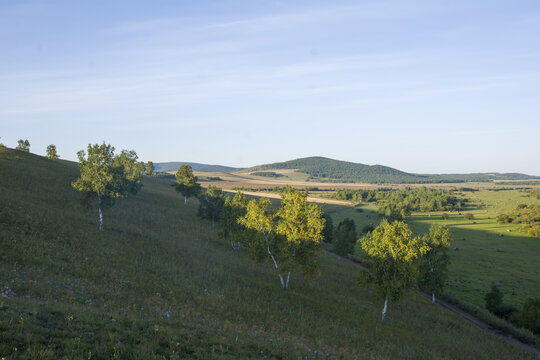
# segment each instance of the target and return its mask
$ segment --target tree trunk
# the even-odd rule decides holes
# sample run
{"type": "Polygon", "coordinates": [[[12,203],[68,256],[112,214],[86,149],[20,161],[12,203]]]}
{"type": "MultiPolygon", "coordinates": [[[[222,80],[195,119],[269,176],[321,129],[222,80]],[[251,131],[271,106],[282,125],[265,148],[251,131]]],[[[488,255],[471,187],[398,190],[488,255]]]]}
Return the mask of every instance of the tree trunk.
{"type": "Polygon", "coordinates": [[[282,275],[281,274],[277,275],[279,276],[281,283],[283,289],[286,290],[286,286],[282,275]]]}
{"type": "Polygon", "coordinates": [[[436,300],[435,299],[435,295],[436,294],[432,293],[432,303],[435,304],[436,300]]]}
{"type": "Polygon", "coordinates": [[[98,201],[99,219],[99,230],[100,232],[103,231],[103,216],[101,208],[101,204],[102,200],[101,195],[98,195],[98,201]]]}
{"type": "Polygon", "coordinates": [[[386,315],[388,303],[388,295],[386,295],[386,296],[383,309],[382,312],[382,325],[385,325],[386,319],[386,315]]]}
{"type": "Polygon", "coordinates": [[[289,271],[287,277],[285,288],[286,289],[288,289],[288,286],[289,284],[291,271],[289,271]]]}
{"type": "Polygon", "coordinates": [[[184,201],[186,207],[188,204],[189,200],[188,195],[187,197],[186,195],[184,201]]]}

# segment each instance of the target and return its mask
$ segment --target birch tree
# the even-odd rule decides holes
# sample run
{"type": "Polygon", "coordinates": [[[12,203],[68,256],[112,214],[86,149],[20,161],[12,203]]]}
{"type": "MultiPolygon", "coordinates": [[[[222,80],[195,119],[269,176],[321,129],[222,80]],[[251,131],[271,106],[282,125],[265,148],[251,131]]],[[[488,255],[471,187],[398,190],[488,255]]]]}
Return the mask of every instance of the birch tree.
{"type": "Polygon", "coordinates": [[[124,151],[117,157],[114,156],[114,148],[109,144],[94,145],[88,144],[87,153],[83,150],[77,153],[79,161],[80,177],[71,186],[76,190],[82,192],[87,200],[91,198],[97,198],[99,217],[99,231],[103,231],[103,208],[113,206],[116,199],[125,197],[128,193],[135,194],[142,186],[141,181],[142,175],[141,168],[136,161],[137,157],[135,151],[124,151]]]}
{"type": "Polygon", "coordinates": [[[176,191],[184,195],[184,202],[187,207],[190,197],[197,196],[201,191],[201,187],[199,183],[197,183],[197,177],[193,173],[192,169],[190,165],[182,165],[179,169],[176,174],[176,183],[174,184],[176,191]]]}
{"type": "Polygon", "coordinates": [[[450,231],[446,226],[436,225],[432,225],[429,231],[429,235],[422,238],[423,244],[430,248],[420,259],[420,271],[419,284],[420,288],[427,292],[432,294],[432,302],[435,303],[436,299],[436,295],[438,296],[442,293],[447,280],[447,270],[450,259],[448,252],[452,239],[450,231]]]}
{"type": "Polygon", "coordinates": [[[418,257],[428,251],[430,248],[423,244],[421,240],[412,236],[412,232],[404,221],[396,221],[391,223],[384,219],[370,234],[362,239],[362,247],[370,257],[372,265],[367,275],[367,281],[375,286],[378,298],[384,299],[384,304],[382,312],[382,324],[384,325],[386,321],[386,317],[389,301],[397,302],[406,291],[416,286],[418,273],[418,257]]]}
{"type": "Polygon", "coordinates": [[[288,289],[291,272],[295,269],[299,269],[306,278],[310,278],[317,274],[320,267],[318,261],[317,253],[323,240],[322,231],[324,227],[324,219],[322,219],[322,211],[318,205],[311,203],[307,203],[307,193],[301,193],[288,187],[281,195],[281,205],[279,209],[272,210],[268,209],[271,204],[270,200],[262,197],[259,201],[253,200],[247,204],[246,215],[239,220],[240,224],[249,229],[255,230],[257,235],[247,240],[253,258],[258,261],[271,260],[275,270],[280,280],[283,289],[288,289]]]}
{"type": "Polygon", "coordinates": [[[17,143],[18,143],[16,150],[27,152],[29,152],[30,148],[30,144],[28,140],[25,140],[19,139],[17,143]]]}
{"type": "Polygon", "coordinates": [[[154,165],[152,161],[148,161],[145,166],[145,175],[150,176],[151,176],[155,174],[155,170],[154,165]]]}
{"type": "Polygon", "coordinates": [[[53,144],[49,144],[51,145],[48,145],[46,150],[48,159],[55,160],[59,159],[59,155],[58,157],[56,146],[53,144]]]}
{"type": "Polygon", "coordinates": [[[215,226],[215,221],[220,219],[219,218],[224,205],[225,199],[225,194],[222,189],[212,185],[210,185],[205,192],[200,198],[198,212],[198,216],[204,219],[212,220],[212,228],[216,227],[215,226]]]}
{"type": "Polygon", "coordinates": [[[233,198],[226,196],[223,208],[220,217],[220,230],[219,234],[221,237],[229,242],[234,250],[239,250],[242,244],[249,235],[249,230],[239,223],[239,219],[246,215],[246,211],[247,201],[244,194],[242,192],[238,191],[233,198]]]}

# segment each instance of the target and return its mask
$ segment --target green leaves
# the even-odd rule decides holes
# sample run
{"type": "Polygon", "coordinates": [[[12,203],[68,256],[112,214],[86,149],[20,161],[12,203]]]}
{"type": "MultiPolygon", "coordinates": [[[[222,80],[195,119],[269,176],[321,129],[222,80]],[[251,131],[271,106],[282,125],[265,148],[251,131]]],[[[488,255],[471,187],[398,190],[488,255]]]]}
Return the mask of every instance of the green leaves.
{"type": "Polygon", "coordinates": [[[183,194],[185,198],[185,203],[187,206],[187,201],[190,197],[198,195],[201,191],[201,187],[199,183],[197,183],[197,177],[193,173],[192,169],[190,165],[182,165],[179,169],[176,174],[176,180],[175,187],[176,191],[183,194]]]}
{"type": "Polygon", "coordinates": [[[385,298],[388,296],[391,300],[396,301],[401,297],[406,290],[415,287],[418,273],[418,264],[417,259],[423,254],[427,252],[430,248],[422,242],[420,238],[416,238],[412,236],[412,232],[406,223],[399,221],[391,223],[384,219],[380,225],[375,228],[370,235],[362,239],[362,247],[370,257],[372,261],[372,265],[368,281],[376,286],[377,294],[380,298],[385,298]]]}
{"type": "Polygon", "coordinates": [[[56,146],[53,144],[49,144],[51,145],[48,145],[46,150],[48,159],[55,160],[59,159],[59,155],[58,157],[56,146]]]}

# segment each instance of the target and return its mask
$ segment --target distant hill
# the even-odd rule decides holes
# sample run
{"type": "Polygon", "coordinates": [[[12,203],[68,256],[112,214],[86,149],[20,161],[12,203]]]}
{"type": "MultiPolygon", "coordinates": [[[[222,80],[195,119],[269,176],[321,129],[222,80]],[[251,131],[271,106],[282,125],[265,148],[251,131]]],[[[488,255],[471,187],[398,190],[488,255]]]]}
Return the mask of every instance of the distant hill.
{"type": "Polygon", "coordinates": [[[288,161],[256,166],[246,170],[251,172],[286,169],[295,169],[299,172],[304,173],[309,175],[311,180],[334,182],[353,182],[376,183],[434,183],[457,182],[481,181],[504,180],[523,180],[540,179],[539,177],[516,173],[508,173],[504,174],[498,173],[451,174],[416,174],[404,172],[390,167],[379,165],[367,165],[353,162],[341,161],[323,157],[308,157],[288,161]]]}
{"type": "Polygon", "coordinates": [[[494,173],[481,173],[459,174],[449,174],[427,175],[427,176],[443,178],[448,179],[452,179],[468,181],[482,181],[505,180],[533,180],[537,179],[540,180],[540,176],[535,176],[518,173],[494,173]]]}
{"type": "Polygon", "coordinates": [[[323,157],[307,157],[283,162],[261,165],[248,169],[251,171],[259,171],[285,169],[297,169],[297,171],[308,174],[313,180],[349,182],[386,183],[407,183],[430,182],[434,180],[429,177],[420,175],[410,174],[390,167],[379,165],[368,165],[357,163],[336,160],[323,157]]]}
{"type": "Polygon", "coordinates": [[[181,165],[190,165],[194,171],[207,172],[229,172],[241,170],[243,168],[237,168],[219,165],[211,165],[198,163],[188,162],[164,162],[162,163],[155,163],[154,166],[156,171],[164,172],[173,171],[177,171],[181,165]]]}

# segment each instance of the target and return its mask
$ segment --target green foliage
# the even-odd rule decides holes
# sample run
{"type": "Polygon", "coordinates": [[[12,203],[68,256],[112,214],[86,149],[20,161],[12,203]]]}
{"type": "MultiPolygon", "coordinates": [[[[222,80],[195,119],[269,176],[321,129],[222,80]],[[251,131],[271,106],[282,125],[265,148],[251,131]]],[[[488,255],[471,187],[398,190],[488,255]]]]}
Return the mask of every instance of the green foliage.
{"type": "Polygon", "coordinates": [[[238,250],[241,245],[245,243],[247,238],[251,236],[256,236],[256,234],[251,233],[249,230],[239,223],[240,218],[244,217],[246,213],[247,200],[242,192],[238,191],[232,199],[228,196],[226,196],[222,211],[220,215],[220,230],[219,235],[230,243],[233,249],[238,250]]]}
{"type": "Polygon", "coordinates": [[[325,225],[322,233],[324,240],[323,239],[324,242],[328,243],[332,242],[334,230],[332,217],[328,214],[327,213],[323,213],[322,217],[323,217],[325,221],[325,225]]]}
{"type": "Polygon", "coordinates": [[[156,175],[155,174],[155,170],[154,165],[152,161],[148,161],[145,166],[145,175],[150,176],[156,175]]]}
{"type": "Polygon", "coordinates": [[[431,225],[428,235],[421,238],[425,247],[430,248],[420,259],[420,266],[419,287],[426,292],[439,296],[441,295],[445,286],[447,279],[447,270],[450,262],[450,258],[448,254],[448,250],[452,241],[450,231],[446,226],[436,225],[431,225]]]}
{"type": "Polygon", "coordinates": [[[224,205],[226,196],[222,189],[219,188],[212,185],[210,185],[202,196],[200,196],[199,201],[198,216],[204,219],[210,220],[212,221],[212,225],[214,228],[215,221],[219,219],[222,210],[224,205]]]}
{"type": "Polygon", "coordinates": [[[272,260],[276,272],[280,278],[283,288],[287,289],[290,272],[295,269],[299,269],[305,278],[311,278],[318,274],[319,268],[317,253],[323,238],[324,221],[321,208],[316,204],[307,202],[307,192],[302,193],[288,187],[281,195],[281,204],[279,208],[273,210],[269,209],[271,202],[266,198],[261,198],[258,202],[254,199],[248,203],[245,216],[240,219],[240,224],[257,232],[257,236],[254,236],[247,240],[247,245],[250,249],[252,257],[257,261],[272,260]],[[287,273],[287,280],[283,279],[287,273]]]}
{"type": "Polygon", "coordinates": [[[540,298],[534,298],[536,299],[529,298],[525,304],[521,313],[521,322],[524,327],[530,330],[535,334],[540,335],[540,298]]]}
{"type": "Polygon", "coordinates": [[[17,147],[15,149],[20,151],[29,152],[30,150],[30,144],[28,140],[25,140],[19,139],[17,143],[18,143],[17,147]]]}
{"type": "Polygon", "coordinates": [[[357,238],[356,226],[354,221],[348,218],[347,218],[339,223],[334,233],[333,247],[335,252],[339,255],[344,257],[348,255],[353,253],[354,248],[357,238]]]}
{"type": "Polygon", "coordinates": [[[474,214],[470,213],[466,213],[465,215],[464,213],[464,219],[469,220],[473,220],[474,218],[474,214]]]}
{"type": "Polygon", "coordinates": [[[55,160],[59,159],[59,155],[57,154],[57,150],[55,145],[53,144],[49,144],[51,145],[48,145],[46,150],[48,159],[55,160]]]}
{"type": "Polygon", "coordinates": [[[444,220],[448,220],[449,216],[449,214],[447,213],[442,213],[441,215],[441,219],[444,220]]]}
{"type": "Polygon", "coordinates": [[[126,196],[130,194],[134,195],[142,188],[142,179],[144,172],[144,163],[140,162],[137,162],[138,157],[135,151],[131,150],[122,150],[120,154],[114,157],[113,162],[113,166],[122,169],[122,176],[120,182],[120,191],[126,196]]]}
{"type": "Polygon", "coordinates": [[[491,287],[491,291],[486,294],[484,298],[485,300],[485,306],[490,312],[494,312],[496,308],[502,305],[503,294],[497,285],[493,283],[491,287]]]}
{"type": "Polygon", "coordinates": [[[256,176],[270,177],[275,178],[279,177],[283,177],[283,174],[281,174],[274,172],[254,172],[250,174],[256,176]]]}
{"type": "Polygon", "coordinates": [[[504,224],[511,223],[520,225],[520,231],[532,237],[540,237],[540,205],[533,205],[519,204],[513,214],[501,214],[497,215],[496,219],[499,224],[504,224]]]}
{"type": "Polygon", "coordinates": [[[109,144],[102,143],[101,145],[95,144],[93,145],[89,144],[87,150],[87,155],[83,149],[77,153],[79,160],[80,177],[72,183],[72,187],[83,194],[85,200],[89,201],[91,197],[97,196],[100,219],[100,230],[103,230],[102,215],[102,207],[111,207],[117,198],[123,198],[130,194],[136,194],[142,186],[141,182],[143,169],[142,164],[136,162],[137,156],[135,152],[123,150],[120,155],[114,156],[114,148],[109,144]]]}
{"type": "Polygon", "coordinates": [[[182,165],[179,169],[176,174],[176,183],[174,184],[176,191],[182,194],[185,198],[185,205],[187,206],[190,197],[197,196],[201,191],[201,187],[196,176],[194,176],[192,169],[190,165],[182,165]]]}
{"type": "Polygon", "coordinates": [[[415,238],[412,233],[407,224],[401,221],[390,222],[383,220],[372,232],[370,235],[361,239],[362,248],[368,255],[372,263],[367,281],[376,287],[378,298],[388,298],[394,301],[398,301],[405,291],[415,287],[419,270],[417,260],[421,255],[426,253],[430,249],[419,238],[415,238]]]}

